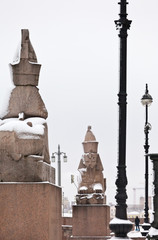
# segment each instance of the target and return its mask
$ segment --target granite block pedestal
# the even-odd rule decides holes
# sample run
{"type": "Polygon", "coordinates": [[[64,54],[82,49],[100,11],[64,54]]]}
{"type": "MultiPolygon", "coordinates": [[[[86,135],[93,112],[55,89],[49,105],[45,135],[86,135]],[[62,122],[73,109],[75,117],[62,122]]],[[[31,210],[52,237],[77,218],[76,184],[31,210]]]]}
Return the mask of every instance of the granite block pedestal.
{"type": "Polygon", "coordinates": [[[0,239],[3,240],[62,240],[61,221],[61,188],[47,182],[35,183],[37,182],[19,183],[0,183],[0,239]]]}
{"type": "Polygon", "coordinates": [[[110,207],[104,204],[96,204],[92,205],[79,205],[73,206],[73,224],[72,235],[71,239],[75,240],[76,239],[81,240],[79,239],[86,240],[96,240],[94,239],[103,240],[110,238],[110,232],[109,226],[110,216],[110,207]]]}

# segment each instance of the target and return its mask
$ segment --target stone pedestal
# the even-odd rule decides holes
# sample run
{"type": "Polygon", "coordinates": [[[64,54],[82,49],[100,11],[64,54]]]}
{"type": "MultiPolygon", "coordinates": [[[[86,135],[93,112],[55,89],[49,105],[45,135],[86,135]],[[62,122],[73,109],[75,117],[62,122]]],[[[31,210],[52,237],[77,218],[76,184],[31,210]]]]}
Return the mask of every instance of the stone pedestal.
{"type": "Polygon", "coordinates": [[[70,239],[76,239],[81,240],[79,239],[86,240],[92,240],[90,239],[96,240],[94,239],[102,240],[108,238],[110,235],[109,223],[110,219],[110,207],[106,205],[102,204],[97,204],[93,205],[79,205],[73,206],[73,221],[72,238],[70,239]]]}
{"type": "Polygon", "coordinates": [[[0,239],[7,240],[62,240],[61,223],[61,188],[46,182],[36,183],[37,182],[23,183],[0,183],[0,239]]]}

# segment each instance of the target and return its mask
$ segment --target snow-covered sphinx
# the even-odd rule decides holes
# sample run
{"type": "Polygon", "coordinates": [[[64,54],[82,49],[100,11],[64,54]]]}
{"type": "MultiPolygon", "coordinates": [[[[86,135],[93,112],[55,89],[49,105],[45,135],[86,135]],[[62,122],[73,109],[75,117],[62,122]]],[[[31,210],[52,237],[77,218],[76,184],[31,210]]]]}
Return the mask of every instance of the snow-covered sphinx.
{"type": "Polygon", "coordinates": [[[6,111],[1,114],[0,127],[0,164],[1,170],[0,177],[0,181],[40,181],[49,180],[46,176],[50,175],[50,169],[45,170],[50,162],[48,143],[48,133],[46,119],[48,114],[43,101],[39,93],[38,82],[41,65],[37,63],[37,58],[29,38],[29,31],[26,29],[22,29],[22,41],[15,60],[10,64],[11,68],[14,87],[10,93],[9,100],[6,106],[6,111]],[[39,174],[40,171],[43,174],[39,174]]]}
{"type": "Polygon", "coordinates": [[[99,204],[106,203],[106,199],[104,193],[106,189],[106,179],[103,178],[103,168],[99,154],[97,153],[98,143],[95,138],[91,130],[91,127],[89,126],[83,143],[84,153],[80,161],[80,163],[78,169],[80,175],[78,179],[78,193],[76,197],[77,204],[99,204]]]}

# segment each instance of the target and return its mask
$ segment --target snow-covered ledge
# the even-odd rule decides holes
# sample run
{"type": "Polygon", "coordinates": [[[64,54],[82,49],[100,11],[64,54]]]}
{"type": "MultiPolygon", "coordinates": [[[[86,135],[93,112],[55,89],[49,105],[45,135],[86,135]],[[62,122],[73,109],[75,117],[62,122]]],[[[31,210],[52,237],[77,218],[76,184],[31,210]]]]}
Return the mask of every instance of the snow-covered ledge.
{"type": "Polygon", "coordinates": [[[157,229],[153,227],[151,227],[147,236],[148,239],[152,239],[150,238],[154,239],[158,239],[158,229],[157,229]]]}
{"type": "Polygon", "coordinates": [[[129,220],[127,220],[116,218],[115,218],[111,220],[110,223],[111,224],[131,224],[133,223],[129,220]]]}
{"type": "Polygon", "coordinates": [[[133,224],[130,220],[121,219],[117,218],[115,218],[111,220],[109,224],[110,225],[110,229],[115,233],[115,236],[111,238],[114,239],[127,239],[129,240],[129,236],[128,238],[127,233],[129,233],[131,231],[133,224]]]}

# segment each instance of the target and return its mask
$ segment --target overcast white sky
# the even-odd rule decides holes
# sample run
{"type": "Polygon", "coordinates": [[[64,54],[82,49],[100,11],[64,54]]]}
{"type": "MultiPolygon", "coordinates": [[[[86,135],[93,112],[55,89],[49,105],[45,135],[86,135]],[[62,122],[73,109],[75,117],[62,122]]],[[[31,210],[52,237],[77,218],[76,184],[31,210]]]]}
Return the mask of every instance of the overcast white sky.
{"type": "MultiPolygon", "coordinates": [[[[107,180],[107,202],[115,202],[116,188],[115,184],[118,146],[118,101],[117,94],[119,90],[119,38],[114,23],[119,17],[119,7],[117,0],[27,0],[0,0],[0,7],[0,67],[0,106],[3,106],[8,89],[12,86],[8,64],[12,61],[18,44],[21,40],[21,29],[29,29],[31,41],[39,61],[42,65],[39,84],[40,92],[49,113],[48,121],[50,153],[57,151],[57,145],[61,144],[61,150],[68,154],[68,163],[62,163],[62,184],[64,193],[71,201],[76,193],[76,187],[70,183],[70,174],[76,174],[80,159],[83,153],[82,144],[88,125],[92,125],[92,130],[99,143],[99,152],[104,168],[104,175],[107,180]]],[[[128,19],[133,21],[128,35],[128,65],[127,88],[128,97],[127,116],[127,173],[128,181],[127,192],[129,196],[128,203],[133,203],[133,187],[144,187],[144,132],[145,110],[140,101],[145,89],[145,83],[149,84],[149,91],[154,100],[149,110],[149,122],[153,125],[149,136],[150,144],[150,152],[158,152],[158,146],[157,142],[158,134],[158,32],[157,16],[158,0],[129,0],[128,11],[128,19]]],[[[141,190],[137,192],[137,198],[145,193],[141,190]]]]}

